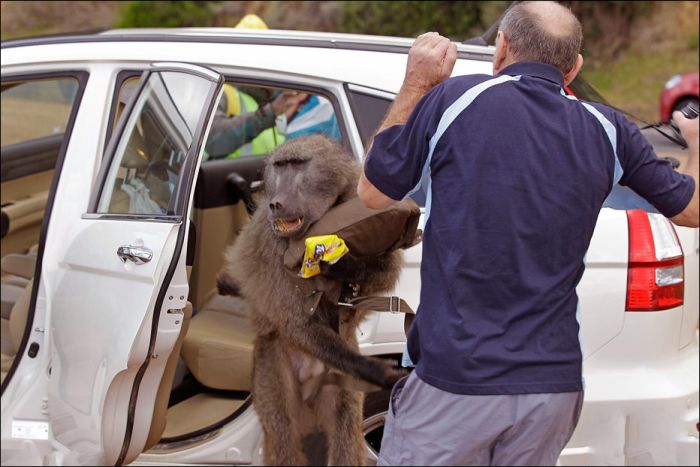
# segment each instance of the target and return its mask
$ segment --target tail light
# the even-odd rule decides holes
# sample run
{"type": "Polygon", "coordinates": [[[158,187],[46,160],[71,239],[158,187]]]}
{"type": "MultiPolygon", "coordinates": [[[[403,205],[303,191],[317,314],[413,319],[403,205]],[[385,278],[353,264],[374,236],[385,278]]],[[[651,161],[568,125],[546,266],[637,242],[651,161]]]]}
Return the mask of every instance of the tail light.
{"type": "Polygon", "coordinates": [[[684,279],[683,252],[674,228],[666,218],[660,215],[639,210],[627,211],[629,234],[629,257],[626,307],[626,311],[659,311],[683,305],[684,296],[684,279]]]}

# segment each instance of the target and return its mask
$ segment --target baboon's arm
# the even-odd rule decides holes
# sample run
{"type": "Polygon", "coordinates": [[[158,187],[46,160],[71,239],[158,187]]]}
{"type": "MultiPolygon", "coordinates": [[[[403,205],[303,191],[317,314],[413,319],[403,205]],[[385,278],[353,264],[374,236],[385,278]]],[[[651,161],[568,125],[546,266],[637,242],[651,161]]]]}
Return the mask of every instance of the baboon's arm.
{"type": "Polygon", "coordinates": [[[284,335],[293,344],[309,354],[327,364],[353,376],[385,388],[391,388],[398,379],[405,375],[404,371],[394,367],[387,361],[358,354],[335,332],[330,328],[320,323],[308,322],[302,328],[287,328],[284,335]]]}
{"type": "Polygon", "coordinates": [[[217,286],[219,294],[221,295],[240,296],[240,288],[238,284],[229,274],[224,271],[218,274],[216,279],[217,281],[217,286]]]}

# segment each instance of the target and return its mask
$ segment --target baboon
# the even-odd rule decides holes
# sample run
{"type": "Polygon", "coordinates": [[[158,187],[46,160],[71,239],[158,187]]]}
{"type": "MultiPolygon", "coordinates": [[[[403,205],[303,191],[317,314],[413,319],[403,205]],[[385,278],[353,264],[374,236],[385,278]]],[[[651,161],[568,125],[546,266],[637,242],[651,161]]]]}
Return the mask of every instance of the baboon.
{"type": "MultiPolygon", "coordinates": [[[[227,251],[225,265],[218,279],[220,291],[239,291],[248,304],[257,335],[254,344],[253,403],[263,426],[263,457],[266,465],[363,465],[366,457],[361,425],[363,393],[332,384],[321,385],[311,396],[303,394],[303,384],[331,368],[383,388],[390,388],[405,373],[387,361],[359,355],[355,331],[365,313],[352,311],[322,298],[312,315],[303,309],[306,296],[296,285],[299,280],[282,265],[289,240],[303,238],[310,226],[332,207],[355,197],[360,168],[359,163],[339,145],[321,136],[310,136],[291,140],[268,155],[264,176],[264,193],[256,211],[233,245],[227,251]]],[[[374,257],[354,257],[351,251],[335,264],[322,269],[327,277],[359,286],[362,296],[388,292],[397,281],[401,263],[400,253],[395,251],[374,257]]]]}

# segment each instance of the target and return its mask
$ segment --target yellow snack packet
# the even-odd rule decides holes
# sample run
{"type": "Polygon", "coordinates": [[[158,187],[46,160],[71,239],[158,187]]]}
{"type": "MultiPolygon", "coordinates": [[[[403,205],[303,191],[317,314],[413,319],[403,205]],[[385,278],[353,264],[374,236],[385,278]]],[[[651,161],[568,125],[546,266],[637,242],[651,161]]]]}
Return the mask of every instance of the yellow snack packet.
{"type": "Polygon", "coordinates": [[[308,278],[320,274],[319,260],[334,264],[349,251],[343,240],[336,235],[322,235],[318,236],[309,237],[305,239],[305,254],[302,263],[300,274],[303,278],[308,278]]]}

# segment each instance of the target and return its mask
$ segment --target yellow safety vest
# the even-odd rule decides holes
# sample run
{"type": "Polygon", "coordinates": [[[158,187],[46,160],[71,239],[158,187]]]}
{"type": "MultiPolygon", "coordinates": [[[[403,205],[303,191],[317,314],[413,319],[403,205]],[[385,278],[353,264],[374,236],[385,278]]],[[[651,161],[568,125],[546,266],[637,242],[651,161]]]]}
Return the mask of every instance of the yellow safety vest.
{"type": "MultiPolygon", "coordinates": [[[[251,142],[247,143],[228,155],[227,158],[235,158],[244,155],[260,155],[269,153],[278,145],[285,141],[285,137],[278,133],[277,129],[273,127],[263,131],[256,137],[251,142]]],[[[227,117],[235,116],[256,111],[259,107],[256,101],[249,95],[240,91],[232,85],[224,83],[223,90],[227,100],[227,117]]]]}

